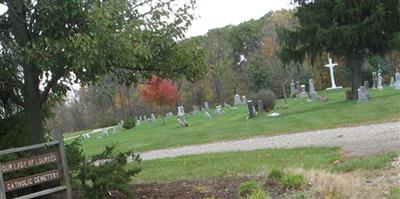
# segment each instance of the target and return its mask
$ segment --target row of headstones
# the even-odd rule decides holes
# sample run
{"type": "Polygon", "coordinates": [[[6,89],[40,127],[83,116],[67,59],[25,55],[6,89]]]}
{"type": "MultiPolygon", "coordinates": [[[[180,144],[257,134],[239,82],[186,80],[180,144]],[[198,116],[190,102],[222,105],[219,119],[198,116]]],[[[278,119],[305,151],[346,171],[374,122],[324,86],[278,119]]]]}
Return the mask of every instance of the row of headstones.
{"type": "Polygon", "coordinates": [[[136,126],[140,126],[143,122],[156,122],[157,119],[154,113],[151,113],[151,114],[149,118],[146,115],[142,116],[136,117],[136,126]]]}
{"type": "MultiPolygon", "coordinates": [[[[122,129],[124,124],[124,122],[122,119],[118,124],[117,126],[108,128],[102,128],[101,131],[101,136],[96,137],[100,139],[100,138],[109,136],[111,133],[111,135],[115,135],[119,133],[122,129]]],[[[90,139],[92,133],[96,133],[93,131],[90,133],[88,133],[82,134],[82,138],[85,139],[90,139]]]]}
{"type": "Polygon", "coordinates": [[[247,99],[246,96],[242,95],[244,96],[240,96],[239,94],[235,94],[237,95],[234,95],[234,106],[241,105],[243,105],[247,103],[247,99]]]}
{"type": "Polygon", "coordinates": [[[305,98],[309,98],[312,100],[318,100],[321,98],[317,95],[319,94],[316,92],[313,79],[309,79],[309,95],[306,91],[306,85],[302,84],[302,86],[299,81],[296,81],[296,83],[292,80],[291,85],[290,83],[291,89],[291,97],[296,97],[301,99],[305,98]]]}
{"type": "MultiPolygon", "coordinates": [[[[368,101],[368,100],[370,97],[368,91],[369,86],[369,82],[368,81],[364,81],[364,85],[359,87],[357,91],[358,91],[358,102],[363,102],[368,101]]],[[[373,72],[372,75],[372,83],[373,81],[372,88],[374,89],[384,90],[383,83],[383,79],[381,75],[381,72],[373,72]]],[[[395,77],[391,77],[390,86],[391,87],[397,90],[400,90],[400,72],[396,70],[395,77]]]]}
{"type": "MultiPolygon", "coordinates": [[[[193,104],[193,109],[191,113],[193,115],[197,114],[199,112],[204,112],[206,120],[207,119],[213,118],[212,117],[209,111],[210,111],[210,106],[208,102],[204,102],[204,107],[199,108],[198,106],[194,105],[193,104]]],[[[177,120],[181,128],[189,126],[189,123],[187,122],[186,115],[183,105],[178,107],[177,120]]],[[[226,103],[223,104],[225,105],[217,105],[215,108],[215,113],[216,115],[220,115],[224,114],[223,108],[229,108],[235,110],[237,110],[237,107],[232,106],[226,103]]]]}

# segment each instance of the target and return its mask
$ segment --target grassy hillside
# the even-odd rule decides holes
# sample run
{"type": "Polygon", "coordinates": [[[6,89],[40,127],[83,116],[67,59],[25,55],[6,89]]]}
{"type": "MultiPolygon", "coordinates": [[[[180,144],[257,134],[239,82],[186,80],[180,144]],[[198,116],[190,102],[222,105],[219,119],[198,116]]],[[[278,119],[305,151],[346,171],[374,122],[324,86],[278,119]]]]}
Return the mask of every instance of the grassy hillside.
{"type": "MultiPolygon", "coordinates": [[[[117,150],[122,150],[133,149],[136,151],[143,151],[188,145],[243,138],[254,136],[267,136],[313,130],[340,127],[368,123],[375,123],[400,119],[400,91],[388,88],[383,91],[374,90],[370,90],[371,100],[364,103],[359,103],[345,100],[344,89],[327,92],[328,101],[324,102],[307,102],[306,100],[288,99],[288,109],[277,109],[273,111],[282,114],[277,117],[270,117],[264,116],[246,121],[247,109],[244,105],[237,110],[224,108],[225,114],[221,116],[217,116],[212,112],[213,118],[206,119],[204,113],[201,112],[194,116],[187,116],[190,126],[186,128],[180,128],[176,118],[168,118],[165,125],[160,121],[153,123],[145,123],[140,126],[130,130],[123,130],[120,134],[98,139],[99,134],[93,134],[90,139],[84,140],[82,142],[86,153],[90,154],[101,151],[106,144],[118,144],[117,150]]],[[[283,100],[279,100],[277,104],[283,104],[283,100]]]]}

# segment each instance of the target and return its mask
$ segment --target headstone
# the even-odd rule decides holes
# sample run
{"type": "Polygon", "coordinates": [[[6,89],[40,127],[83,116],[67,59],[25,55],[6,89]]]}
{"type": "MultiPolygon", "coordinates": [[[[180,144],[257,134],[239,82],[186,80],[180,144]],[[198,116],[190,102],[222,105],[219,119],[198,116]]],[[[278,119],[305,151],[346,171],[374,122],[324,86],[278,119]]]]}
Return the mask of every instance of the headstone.
{"type": "Polygon", "coordinates": [[[232,106],[226,103],[224,103],[224,107],[228,108],[232,108],[232,106]]]}
{"type": "Polygon", "coordinates": [[[205,110],[208,111],[209,111],[210,107],[209,109],[209,103],[207,102],[205,102],[204,105],[205,110]]]}
{"type": "Polygon", "coordinates": [[[141,116],[139,116],[139,120],[142,121],[143,121],[143,117],[141,116]]]}
{"type": "Polygon", "coordinates": [[[242,103],[240,95],[236,94],[235,96],[234,94],[234,103],[235,107],[237,105],[243,104],[242,103]]]}
{"type": "Polygon", "coordinates": [[[222,106],[220,105],[216,106],[216,107],[215,111],[216,115],[220,115],[224,113],[222,110],[222,106]]]}
{"type": "Polygon", "coordinates": [[[373,87],[371,88],[376,89],[377,88],[378,82],[378,77],[376,72],[372,72],[372,75],[373,87]]]}
{"type": "Polygon", "coordinates": [[[148,120],[146,115],[145,114],[143,118],[145,122],[146,121],[148,120]]]}
{"type": "Polygon", "coordinates": [[[301,90],[301,85],[299,81],[296,81],[295,86],[296,90],[295,88],[296,97],[299,98],[300,98],[301,90]]]}
{"type": "Polygon", "coordinates": [[[290,96],[292,97],[296,97],[296,90],[294,81],[292,78],[290,86],[291,92],[290,96]]]}
{"type": "Polygon", "coordinates": [[[124,125],[124,121],[122,120],[118,123],[117,127],[119,130],[122,129],[124,125]]]}
{"type": "Polygon", "coordinates": [[[183,106],[179,106],[178,109],[178,121],[180,125],[180,127],[187,127],[188,125],[187,121],[186,120],[184,109],[184,107],[183,106]]]}
{"type": "Polygon", "coordinates": [[[340,88],[342,88],[341,86],[339,87],[336,86],[334,71],[334,69],[333,71],[334,67],[338,65],[337,63],[333,63],[332,61],[332,57],[331,59],[328,53],[328,58],[329,62],[326,66],[325,64],[325,67],[328,67],[330,70],[331,86],[332,84],[331,88],[328,88],[328,90],[340,88]]]}
{"type": "Polygon", "coordinates": [[[315,88],[314,84],[313,79],[309,79],[309,87],[310,95],[310,99],[314,101],[314,100],[318,100],[319,98],[318,94],[315,90],[315,88]]]}
{"type": "Polygon", "coordinates": [[[156,118],[153,112],[151,115],[151,122],[156,122],[156,118]]]}
{"type": "Polygon", "coordinates": [[[242,98],[242,103],[245,104],[247,103],[247,99],[245,95],[243,95],[242,98]]]}
{"type": "Polygon", "coordinates": [[[255,113],[253,107],[252,100],[248,100],[247,102],[248,110],[248,118],[254,118],[255,117],[255,113]]]}
{"type": "Polygon", "coordinates": [[[140,126],[141,124],[141,120],[137,119],[136,122],[136,126],[140,126]]]}
{"type": "Polygon", "coordinates": [[[195,114],[198,112],[199,112],[199,108],[195,105],[193,105],[192,108],[192,113],[195,114]]]}
{"type": "Polygon", "coordinates": [[[368,101],[369,97],[368,91],[364,86],[360,86],[360,88],[358,90],[358,102],[363,102],[368,101]]]}
{"type": "Polygon", "coordinates": [[[90,134],[86,133],[82,135],[82,138],[85,139],[90,139],[90,134]]]}
{"type": "Polygon", "coordinates": [[[369,87],[369,83],[366,79],[366,81],[364,81],[364,88],[368,89],[369,87]]]}
{"type": "Polygon", "coordinates": [[[397,69],[395,75],[395,88],[396,90],[400,90],[400,73],[397,69]]]}
{"type": "Polygon", "coordinates": [[[264,104],[262,100],[257,100],[257,104],[258,112],[261,116],[265,111],[264,108],[264,104]]]}
{"type": "Polygon", "coordinates": [[[102,133],[103,138],[104,137],[108,136],[108,130],[105,128],[104,127],[101,131],[102,133]]]}
{"type": "Polygon", "coordinates": [[[306,86],[305,85],[301,85],[301,89],[300,98],[308,98],[308,94],[306,92],[306,86]]]}
{"type": "Polygon", "coordinates": [[[377,87],[379,90],[383,90],[383,79],[381,74],[379,71],[378,76],[378,83],[377,87]]]}
{"type": "Polygon", "coordinates": [[[394,77],[391,77],[390,80],[390,86],[391,88],[395,88],[395,82],[394,77]]]}
{"type": "Polygon", "coordinates": [[[207,111],[205,111],[205,115],[206,119],[208,119],[212,117],[210,113],[207,111]]]}

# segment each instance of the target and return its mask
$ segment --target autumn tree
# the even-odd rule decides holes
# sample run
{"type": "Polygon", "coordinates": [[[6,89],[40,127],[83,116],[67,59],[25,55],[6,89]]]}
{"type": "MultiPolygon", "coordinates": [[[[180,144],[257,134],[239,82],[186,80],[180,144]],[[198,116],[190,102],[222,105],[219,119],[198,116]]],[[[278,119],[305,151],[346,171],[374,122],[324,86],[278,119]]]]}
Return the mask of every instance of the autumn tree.
{"type": "Polygon", "coordinates": [[[153,76],[144,87],[142,87],[139,91],[139,95],[142,100],[147,103],[160,107],[162,112],[163,123],[165,123],[164,119],[165,111],[165,107],[173,105],[178,101],[179,97],[176,86],[171,82],[167,80],[161,79],[160,77],[154,76],[153,76]]]}
{"type": "Polygon", "coordinates": [[[0,17],[0,76],[0,119],[5,120],[17,115],[24,120],[23,125],[27,134],[27,143],[32,144],[44,142],[44,122],[49,115],[45,112],[52,103],[63,98],[73,83],[88,84],[96,83],[103,75],[109,74],[117,81],[128,84],[139,82],[154,75],[170,78],[180,76],[193,80],[201,76],[203,64],[201,57],[196,46],[185,44],[181,41],[193,18],[192,11],[195,5],[195,0],[190,0],[183,2],[175,0],[114,0],[110,1],[98,0],[89,1],[85,0],[70,0],[66,1],[44,0],[36,1],[20,0],[4,1],[9,8],[7,13],[0,17]]]}
{"type": "Polygon", "coordinates": [[[286,62],[292,61],[303,62],[307,57],[312,59],[324,52],[330,52],[337,57],[343,58],[352,72],[352,100],[358,99],[358,95],[357,90],[361,84],[361,71],[364,60],[370,56],[376,54],[382,55],[393,49],[399,49],[400,45],[400,0],[370,0],[358,1],[338,0],[334,1],[330,0],[294,0],[299,6],[295,15],[299,22],[299,26],[293,29],[288,29],[281,34],[282,48],[281,58],[286,62]]]}

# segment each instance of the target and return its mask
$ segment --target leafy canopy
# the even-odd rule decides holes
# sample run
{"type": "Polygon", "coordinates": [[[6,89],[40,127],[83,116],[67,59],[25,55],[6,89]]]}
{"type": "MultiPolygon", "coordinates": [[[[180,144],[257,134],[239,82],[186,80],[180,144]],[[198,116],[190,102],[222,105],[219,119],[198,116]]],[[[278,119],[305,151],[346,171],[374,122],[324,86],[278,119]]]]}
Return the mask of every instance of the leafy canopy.
{"type": "Polygon", "coordinates": [[[381,54],[393,49],[399,49],[400,27],[400,2],[397,0],[374,0],[356,1],[338,0],[334,1],[328,0],[316,0],[314,1],[300,0],[293,1],[300,5],[295,15],[299,22],[299,26],[291,30],[283,30],[280,35],[282,48],[281,57],[284,62],[295,61],[301,62],[307,57],[313,58],[319,55],[320,52],[332,52],[336,55],[349,59],[356,54],[361,56],[365,56],[371,54],[381,54]]]}

